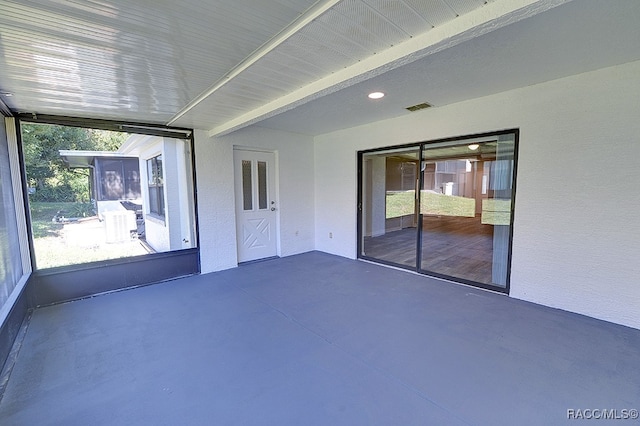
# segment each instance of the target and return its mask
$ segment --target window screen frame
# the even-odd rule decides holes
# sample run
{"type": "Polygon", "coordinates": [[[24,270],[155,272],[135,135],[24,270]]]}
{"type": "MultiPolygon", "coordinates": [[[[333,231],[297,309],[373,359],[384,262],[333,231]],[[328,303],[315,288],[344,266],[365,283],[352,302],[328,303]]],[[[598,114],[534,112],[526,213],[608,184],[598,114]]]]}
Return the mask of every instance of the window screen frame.
{"type": "Polygon", "coordinates": [[[44,306],[87,297],[97,294],[148,284],[200,273],[201,268],[200,255],[200,240],[198,208],[195,142],[193,129],[163,126],[150,123],[129,122],[50,115],[17,114],[14,118],[16,122],[16,136],[20,152],[21,174],[26,227],[32,273],[28,285],[30,289],[30,299],[35,306],[44,306]],[[116,131],[185,140],[189,144],[191,167],[188,176],[192,183],[193,221],[193,247],[124,258],[112,259],[41,269],[35,269],[36,263],[27,189],[26,173],[22,150],[21,123],[48,124],[116,131]],[[74,284],[84,282],[83,286],[74,284]]]}

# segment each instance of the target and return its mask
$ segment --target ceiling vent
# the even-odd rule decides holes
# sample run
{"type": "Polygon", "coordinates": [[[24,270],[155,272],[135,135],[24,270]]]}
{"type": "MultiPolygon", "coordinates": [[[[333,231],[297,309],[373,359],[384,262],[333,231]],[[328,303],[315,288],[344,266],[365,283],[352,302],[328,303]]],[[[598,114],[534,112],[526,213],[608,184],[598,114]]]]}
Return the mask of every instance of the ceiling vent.
{"type": "Polygon", "coordinates": [[[413,112],[431,107],[432,107],[432,105],[428,103],[422,103],[408,107],[406,107],[407,110],[413,112]]]}

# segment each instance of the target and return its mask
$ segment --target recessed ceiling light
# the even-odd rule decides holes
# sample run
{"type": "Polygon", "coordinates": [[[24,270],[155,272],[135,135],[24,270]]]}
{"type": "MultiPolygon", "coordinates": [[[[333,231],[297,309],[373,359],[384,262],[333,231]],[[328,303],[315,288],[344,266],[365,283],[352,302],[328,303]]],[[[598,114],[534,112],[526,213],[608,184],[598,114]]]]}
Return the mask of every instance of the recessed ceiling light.
{"type": "Polygon", "coordinates": [[[386,95],[382,92],[373,92],[368,95],[368,97],[371,99],[379,99],[385,96],[386,95]]]}
{"type": "Polygon", "coordinates": [[[477,150],[479,148],[479,144],[470,144],[469,146],[468,144],[468,148],[473,151],[477,150]]]}

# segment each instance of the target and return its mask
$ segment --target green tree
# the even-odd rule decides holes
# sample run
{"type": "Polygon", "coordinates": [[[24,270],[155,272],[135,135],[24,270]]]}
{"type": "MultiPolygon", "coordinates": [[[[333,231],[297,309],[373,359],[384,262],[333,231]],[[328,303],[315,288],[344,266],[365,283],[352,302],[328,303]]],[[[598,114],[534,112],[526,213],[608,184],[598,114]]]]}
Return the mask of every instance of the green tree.
{"type": "Polygon", "coordinates": [[[92,129],[91,132],[91,142],[93,147],[92,150],[109,151],[115,151],[119,149],[130,134],[125,133],[109,131],[104,130],[92,129]]]}
{"type": "Polygon", "coordinates": [[[30,197],[33,201],[60,202],[88,202],[90,197],[89,190],[89,171],[85,169],[71,169],[66,166],[59,154],[61,150],[115,151],[120,147],[128,135],[123,133],[75,127],[44,124],[22,123],[22,139],[25,164],[28,186],[36,189],[30,197]]]}

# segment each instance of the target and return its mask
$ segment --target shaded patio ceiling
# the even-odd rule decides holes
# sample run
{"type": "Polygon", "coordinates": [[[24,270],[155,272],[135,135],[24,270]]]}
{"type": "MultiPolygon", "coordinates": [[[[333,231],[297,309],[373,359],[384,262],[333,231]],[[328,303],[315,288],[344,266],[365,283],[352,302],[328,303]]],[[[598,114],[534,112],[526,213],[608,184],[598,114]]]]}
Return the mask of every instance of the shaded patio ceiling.
{"type": "Polygon", "coordinates": [[[48,114],[128,121],[204,129],[211,135],[222,135],[252,124],[313,135],[410,113],[404,108],[425,101],[436,107],[596,69],[640,59],[639,2],[631,0],[491,0],[318,0],[236,0],[163,2],[114,0],[110,1],[0,0],[0,99],[13,113],[48,114]],[[386,91],[387,96],[376,103],[365,97],[373,89],[386,91]]]}

